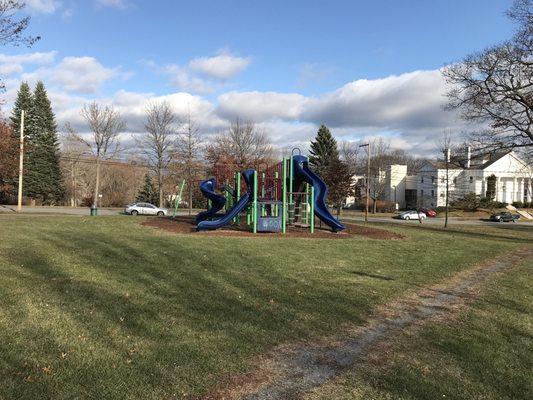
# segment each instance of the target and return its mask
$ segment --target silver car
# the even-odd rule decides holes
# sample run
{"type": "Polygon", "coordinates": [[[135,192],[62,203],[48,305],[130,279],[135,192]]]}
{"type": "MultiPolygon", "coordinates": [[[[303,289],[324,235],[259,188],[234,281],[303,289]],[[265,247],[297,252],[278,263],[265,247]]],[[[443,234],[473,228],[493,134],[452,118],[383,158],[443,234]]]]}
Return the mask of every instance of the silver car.
{"type": "Polygon", "coordinates": [[[422,212],[418,212],[415,210],[409,210],[411,211],[406,211],[401,213],[394,217],[396,218],[404,220],[419,220],[417,219],[423,220],[427,218],[426,214],[422,212]]]}
{"type": "Polygon", "coordinates": [[[141,215],[151,215],[164,216],[168,214],[168,210],[164,208],[159,208],[152,204],[143,202],[139,202],[132,204],[128,205],[124,210],[125,214],[134,215],[132,216],[141,215]]]}

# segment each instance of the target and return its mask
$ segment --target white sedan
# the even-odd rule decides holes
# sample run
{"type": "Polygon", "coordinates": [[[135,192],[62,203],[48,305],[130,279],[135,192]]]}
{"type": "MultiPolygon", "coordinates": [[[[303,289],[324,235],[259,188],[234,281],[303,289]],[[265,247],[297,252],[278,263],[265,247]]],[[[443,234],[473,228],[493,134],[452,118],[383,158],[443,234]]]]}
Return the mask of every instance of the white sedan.
{"type": "Polygon", "coordinates": [[[423,220],[427,218],[426,214],[422,212],[418,212],[415,210],[409,210],[411,211],[406,211],[399,214],[395,216],[395,218],[405,220],[423,220]]]}
{"type": "Polygon", "coordinates": [[[125,214],[134,215],[132,216],[141,215],[151,215],[164,216],[168,214],[168,210],[164,208],[159,208],[152,204],[148,203],[139,202],[132,204],[128,205],[124,210],[125,214]]]}

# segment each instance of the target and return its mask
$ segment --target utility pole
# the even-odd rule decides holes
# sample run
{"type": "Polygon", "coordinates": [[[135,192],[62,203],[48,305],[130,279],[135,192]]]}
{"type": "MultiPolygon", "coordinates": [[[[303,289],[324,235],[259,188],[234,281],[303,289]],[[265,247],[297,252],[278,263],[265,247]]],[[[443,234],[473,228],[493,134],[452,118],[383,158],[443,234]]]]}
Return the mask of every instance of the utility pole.
{"type": "Polygon", "coordinates": [[[19,156],[19,168],[18,191],[18,198],[17,211],[20,212],[22,211],[22,200],[23,178],[23,168],[24,146],[24,118],[25,114],[24,110],[21,110],[20,133],[19,156]]]}
{"type": "Polygon", "coordinates": [[[365,191],[366,191],[366,196],[365,215],[365,222],[368,222],[369,197],[369,192],[370,194],[369,187],[370,167],[370,160],[371,156],[370,143],[366,143],[368,144],[363,144],[358,147],[367,147],[367,179],[365,191]]]}

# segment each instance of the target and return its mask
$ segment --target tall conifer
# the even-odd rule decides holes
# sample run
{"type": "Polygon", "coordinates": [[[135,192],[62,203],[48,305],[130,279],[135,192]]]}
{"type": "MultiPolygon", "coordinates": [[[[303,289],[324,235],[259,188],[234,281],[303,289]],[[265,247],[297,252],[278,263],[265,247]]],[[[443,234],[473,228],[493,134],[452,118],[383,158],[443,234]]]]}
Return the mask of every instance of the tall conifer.
{"type": "Polygon", "coordinates": [[[59,143],[57,133],[57,126],[49,98],[43,83],[40,80],[36,85],[33,97],[34,102],[35,122],[36,143],[35,154],[35,165],[40,177],[39,189],[40,195],[44,203],[56,203],[62,200],[65,192],[63,180],[60,165],[60,154],[59,143]]]}
{"type": "Polygon", "coordinates": [[[325,125],[321,125],[318,131],[314,141],[311,142],[310,149],[310,155],[309,159],[311,164],[315,167],[315,171],[320,175],[325,175],[325,171],[330,164],[339,159],[339,153],[336,140],[332,135],[329,129],[325,125]]]}

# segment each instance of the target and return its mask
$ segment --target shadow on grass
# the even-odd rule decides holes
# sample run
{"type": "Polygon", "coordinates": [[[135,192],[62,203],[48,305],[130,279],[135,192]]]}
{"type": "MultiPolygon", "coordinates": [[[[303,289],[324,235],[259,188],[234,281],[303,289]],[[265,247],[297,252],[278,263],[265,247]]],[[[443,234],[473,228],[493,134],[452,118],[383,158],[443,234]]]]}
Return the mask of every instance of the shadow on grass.
{"type": "Polygon", "coordinates": [[[348,271],[348,273],[364,277],[367,277],[381,280],[388,281],[394,281],[395,279],[391,277],[387,276],[380,275],[367,273],[362,271],[348,271]]]}

